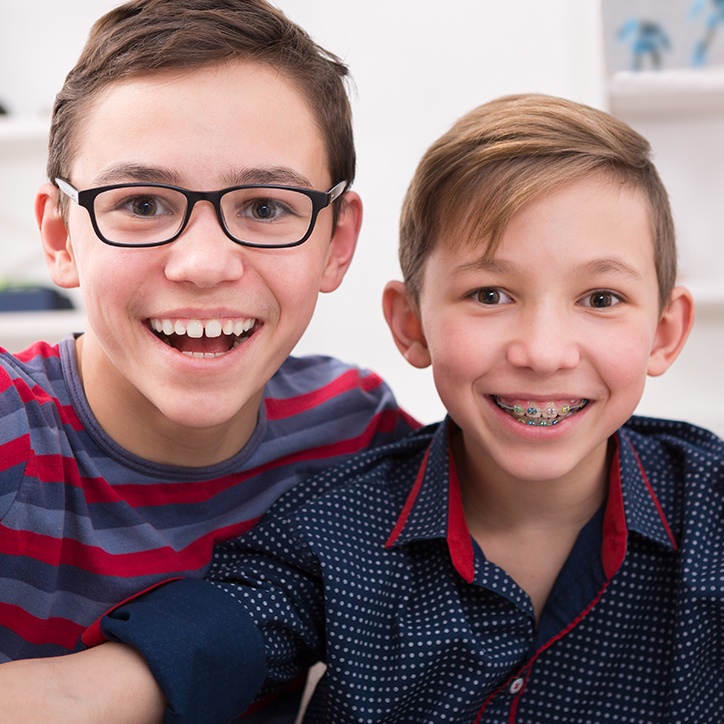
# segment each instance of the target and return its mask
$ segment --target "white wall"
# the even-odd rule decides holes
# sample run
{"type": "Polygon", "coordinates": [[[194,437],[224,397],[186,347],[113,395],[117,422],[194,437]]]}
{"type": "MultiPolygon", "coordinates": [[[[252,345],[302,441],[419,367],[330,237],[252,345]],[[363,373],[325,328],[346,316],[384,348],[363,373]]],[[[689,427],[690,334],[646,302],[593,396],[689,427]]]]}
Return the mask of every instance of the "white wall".
{"type": "MultiPolygon", "coordinates": [[[[278,0],[277,4],[320,42],[349,62],[356,84],[354,104],[359,166],[355,187],[366,203],[364,227],[355,263],[340,291],[321,297],[315,321],[299,347],[300,352],[326,352],[374,369],[389,380],[405,407],[425,422],[437,419],[442,413],[428,371],[416,371],[403,361],[389,338],[380,309],[380,295],[386,280],[399,276],[396,254],[397,217],[403,195],[418,158],[429,144],[462,113],[500,94],[534,91],[560,95],[601,107],[606,106],[599,0],[448,0],[442,4],[413,0],[278,0]]],[[[76,58],[92,21],[116,3],[105,0],[37,0],[26,3],[3,3],[0,27],[0,100],[23,116],[47,110],[64,76],[76,58]]],[[[36,181],[43,180],[42,158],[34,158],[32,171],[25,170],[21,184],[12,182],[13,198],[7,177],[0,174],[0,220],[12,217],[13,249],[2,250],[3,269],[42,268],[32,216],[32,196],[36,181]]],[[[35,157],[43,157],[36,144],[35,157]]]]}

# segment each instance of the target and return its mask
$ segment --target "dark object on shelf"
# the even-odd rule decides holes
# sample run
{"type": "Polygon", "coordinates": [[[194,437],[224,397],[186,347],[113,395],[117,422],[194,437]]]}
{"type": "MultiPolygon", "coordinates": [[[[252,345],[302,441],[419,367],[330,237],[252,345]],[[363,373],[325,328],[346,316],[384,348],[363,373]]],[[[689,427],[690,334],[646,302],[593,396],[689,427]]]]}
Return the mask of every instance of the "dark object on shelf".
{"type": "Polygon", "coordinates": [[[73,305],[70,299],[56,289],[37,286],[1,286],[0,291],[0,312],[21,311],[34,311],[72,309],[73,305]]]}

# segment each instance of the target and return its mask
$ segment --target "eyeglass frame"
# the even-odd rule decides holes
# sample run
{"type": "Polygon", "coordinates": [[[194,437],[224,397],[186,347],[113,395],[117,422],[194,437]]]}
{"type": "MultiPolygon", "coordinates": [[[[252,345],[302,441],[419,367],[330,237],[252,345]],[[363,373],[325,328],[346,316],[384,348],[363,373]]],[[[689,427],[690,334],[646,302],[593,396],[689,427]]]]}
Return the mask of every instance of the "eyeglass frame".
{"type": "Polygon", "coordinates": [[[111,246],[123,248],[146,248],[167,245],[178,239],[187,227],[195,205],[199,201],[208,201],[214,207],[219,224],[227,237],[237,244],[252,248],[270,249],[295,247],[304,243],[313,233],[319,212],[333,203],[346,190],[347,181],[340,181],[327,192],[301,187],[276,184],[250,184],[234,186],[211,192],[192,191],[178,186],[168,184],[133,182],[109,185],[81,190],[77,189],[65,179],[55,177],[55,182],[61,192],[88,212],[96,236],[104,243],[111,246]],[[95,216],[94,203],[97,196],[109,190],[135,187],[167,189],[181,193],[186,199],[187,203],[186,213],[177,232],[168,240],[135,244],[126,244],[112,241],[101,233],[95,216]],[[226,225],[221,207],[221,198],[232,191],[250,188],[273,189],[293,191],[307,196],[312,201],[312,211],[307,231],[300,240],[291,243],[260,244],[239,239],[232,235],[226,225]]]}

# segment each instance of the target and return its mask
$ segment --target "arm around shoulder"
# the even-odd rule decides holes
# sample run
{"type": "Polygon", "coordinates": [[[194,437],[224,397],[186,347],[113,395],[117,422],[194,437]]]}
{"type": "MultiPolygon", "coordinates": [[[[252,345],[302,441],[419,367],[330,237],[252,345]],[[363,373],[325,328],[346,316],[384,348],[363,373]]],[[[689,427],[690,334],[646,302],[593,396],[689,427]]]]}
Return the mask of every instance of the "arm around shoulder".
{"type": "Polygon", "coordinates": [[[242,714],[252,702],[264,683],[267,673],[265,646],[262,635],[249,615],[239,602],[209,582],[195,579],[181,579],[162,585],[112,611],[101,620],[100,629],[105,638],[130,645],[141,653],[167,700],[164,722],[182,722],[186,724],[204,724],[230,721],[242,714]]]}

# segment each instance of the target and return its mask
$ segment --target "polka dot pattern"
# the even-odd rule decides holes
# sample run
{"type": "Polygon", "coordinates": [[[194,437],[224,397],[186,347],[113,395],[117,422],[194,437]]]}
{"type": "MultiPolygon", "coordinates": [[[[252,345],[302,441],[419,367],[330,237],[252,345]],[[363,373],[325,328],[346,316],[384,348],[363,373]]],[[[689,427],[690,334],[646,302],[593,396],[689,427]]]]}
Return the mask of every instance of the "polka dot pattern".
{"type": "Polygon", "coordinates": [[[514,581],[473,546],[474,577],[470,584],[460,574],[459,552],[450,545],[447,423],[425,429],[409,439],[363,455],[292,489],[247,537],[217,549],[210,577],[249,610],[263,633],[270,673],[264,695],[321,659],[328,667],[312,699],[305,721],[341,724],[348,722],[563,722],[724,723],[724,443],[713,435],[683,423],[634,418],[618,434],[619,451],[606,516],[617,502],[626,520],[622,541],[601,540],[601,522],[592,521],[583,533],[551,596],[555,616],[536,627],[530,600],[514,581]],[[608,548],[625,546],[614,570],[600,563],[608,548]],[[422,467],[422,483],[412,503],[405,504],[422,467]]]}

